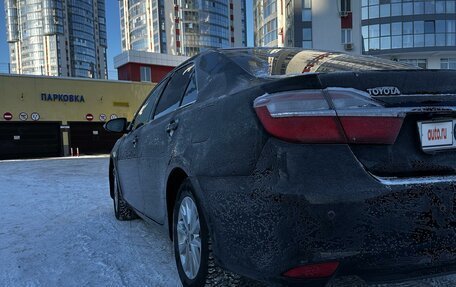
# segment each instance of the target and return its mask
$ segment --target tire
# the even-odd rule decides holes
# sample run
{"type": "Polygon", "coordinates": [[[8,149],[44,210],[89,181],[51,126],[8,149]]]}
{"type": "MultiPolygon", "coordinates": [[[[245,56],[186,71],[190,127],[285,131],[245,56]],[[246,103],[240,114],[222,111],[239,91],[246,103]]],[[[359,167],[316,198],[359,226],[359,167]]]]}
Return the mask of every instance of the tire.
{"type": "Polygon", "coordinates": [[[212,251],[212,244],[205,218],[200,206],[194,196],[194,190],[188,179],[180,187],[173,212],[173,242],[176,265],[181,282],[183,287],[234,286],[240,286],[240,276],[231,273],[224,270],[216,264],[212,251]],[[187,250],[187,259],[191,256],[198,257],[198,245],[200,246],[199,250],[200,257],[199,264],[195,264],[192,270],[189,266],[184,264],[191,261],[184,258],[187,250]],[[185,221],[184,213],[188,214],[185,210],[197,211],[195,220],[185,221]],[[182,251],[178,247],[180,246],[182,251]]]}
{"type": "Polygon", "coordinates": [[[112,170],[113,176],[113,191],[114,195],[113,200],[114,213],[117,220],[121,221],[125,221],[132,220],[138,218],[137,214],[135,212],[127,203],[123,198],[118,182],[115,169],[112,170]]]}

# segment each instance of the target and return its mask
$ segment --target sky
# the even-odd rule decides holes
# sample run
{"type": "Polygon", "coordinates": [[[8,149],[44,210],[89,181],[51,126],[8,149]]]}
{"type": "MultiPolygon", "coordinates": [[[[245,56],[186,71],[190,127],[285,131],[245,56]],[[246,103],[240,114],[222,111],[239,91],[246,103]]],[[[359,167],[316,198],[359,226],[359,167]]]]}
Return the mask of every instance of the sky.
{"type": "MultiPolygon", "coordinates": [[[[117,79],[116,71],[113,65],[113,57],[121,53],[120,28],[120,21],[118,0],[106,0],[106,7],[107,31],[108,43],[107,58],[108,64],[109,79],[117,79]]],[[[2,22],[0,25],[0,73],[4,72],[8,72],[8,65],[9,61],[8,46],[6,40],[6,24],[5,20],[4,1],[0,0],[0,22],[2,22]]],[[[246,1],[247,5],[247,32],[248,38],[247,40],[248,46],[253,46],[253,22],[252,1],[246,1]]]]}

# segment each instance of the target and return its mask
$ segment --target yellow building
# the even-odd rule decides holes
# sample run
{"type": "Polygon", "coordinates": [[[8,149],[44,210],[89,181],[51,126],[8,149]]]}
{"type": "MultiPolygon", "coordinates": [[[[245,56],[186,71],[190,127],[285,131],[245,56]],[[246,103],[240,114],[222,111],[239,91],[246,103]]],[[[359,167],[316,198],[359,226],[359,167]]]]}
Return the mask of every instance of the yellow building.
{"type": "Polygon", "coordinates": [[[102,126],[107,120],[117,117],[124,117],[131,120],[135,112],[154,86],[152,83],[84,79],[15,75],[0,75],[0,159],[23,158],[50,156],[68,156],[73,148],[73,154],[78,150],[82,154],[106,153],[111,149],[115,141],[120,135],[111,134],[104,131],[102,126]]]}

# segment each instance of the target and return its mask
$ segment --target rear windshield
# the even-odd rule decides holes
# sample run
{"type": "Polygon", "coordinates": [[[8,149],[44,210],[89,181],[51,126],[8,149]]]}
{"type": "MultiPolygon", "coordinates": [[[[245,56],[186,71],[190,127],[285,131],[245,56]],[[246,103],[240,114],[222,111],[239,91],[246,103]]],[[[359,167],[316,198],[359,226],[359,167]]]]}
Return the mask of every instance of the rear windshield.
{"type": "Polygon", "coordinates": [[[355,56],[337,52],[333,52],[310,50],[305,50],[293,48],[279,48],[275,49],[267,48],[255,48],[253,49],[241,49],[221,50],[221,52],[252,75],[258,77],[265,77],[316,72],[317,73],[352,71],[381,70],[393,70],[418,69],[420,68],[388,60],[367,56],[355,56]]]}

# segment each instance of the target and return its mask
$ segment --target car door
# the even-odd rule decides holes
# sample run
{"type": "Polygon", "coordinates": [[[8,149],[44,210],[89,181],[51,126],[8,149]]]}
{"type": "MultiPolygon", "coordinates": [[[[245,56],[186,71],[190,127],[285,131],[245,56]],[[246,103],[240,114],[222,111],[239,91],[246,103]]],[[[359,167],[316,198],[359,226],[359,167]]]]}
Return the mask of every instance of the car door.
{"type": "Polygon", "coordinates": [[[144,202],[140,187],[140,182],[138,164],[138,160],[140,152],[139,145],[141,141],[141,130],[150,120],[156,97],[163,85],[157,85],[141,106],[137,112],[130,126],[130,132],[125,137],[119,149],[119,159],[117,163],[117,171],[119,175],[119,181],[121,186],[122,194],[125,200],[137,210],[143,213],[144,209],[144,202]]]}
{"type": "Polygon", "coordinates": [[[145,204],[145,214],[150,218],[159,223],[163,224],[166,212],[166,173],[171,154],[171,147],[173,142],[174,134],[179,128],[180,124],[178,120],[173,118],[174,111],[179,107],[181,100],[188,83],[193,70],[193,65],[189,64],[175,71],[159,99],[155,109],[153,120],[141,130],[143,140],[140,144],[140,178],[143,197],[145,204]]]}

